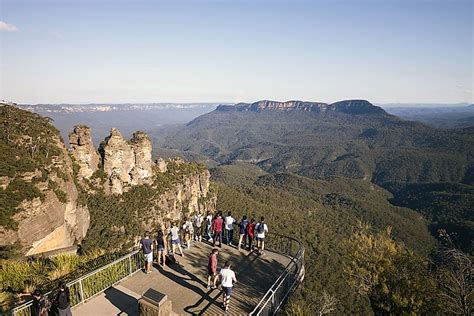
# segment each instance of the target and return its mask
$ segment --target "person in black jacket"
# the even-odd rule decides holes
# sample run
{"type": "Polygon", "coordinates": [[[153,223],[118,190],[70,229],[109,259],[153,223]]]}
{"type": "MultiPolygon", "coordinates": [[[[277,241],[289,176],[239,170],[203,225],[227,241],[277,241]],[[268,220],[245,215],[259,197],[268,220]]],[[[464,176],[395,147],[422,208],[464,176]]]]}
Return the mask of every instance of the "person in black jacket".
{"type": "Polygon", "coordinates": [[[56,300],[55,300],[57,308],[58,308],[59,316],[72,316],[70,305],[70,293],[68,288],[65,283],[65,282],[62,281],[59,286],[58,292],[56,296],[56,300]]]}

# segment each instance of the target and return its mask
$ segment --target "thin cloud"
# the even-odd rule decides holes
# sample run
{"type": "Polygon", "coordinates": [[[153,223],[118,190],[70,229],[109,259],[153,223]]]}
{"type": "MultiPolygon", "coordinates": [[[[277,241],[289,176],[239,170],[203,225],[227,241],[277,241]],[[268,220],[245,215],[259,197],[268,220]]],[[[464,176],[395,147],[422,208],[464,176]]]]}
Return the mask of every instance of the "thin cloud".
{"type": "Polygon", "coordinates": [[[14,25],[6,23],[7,22],[0,21],[0,31],[11,32],[18,31],[18,28],[14,25]]]}

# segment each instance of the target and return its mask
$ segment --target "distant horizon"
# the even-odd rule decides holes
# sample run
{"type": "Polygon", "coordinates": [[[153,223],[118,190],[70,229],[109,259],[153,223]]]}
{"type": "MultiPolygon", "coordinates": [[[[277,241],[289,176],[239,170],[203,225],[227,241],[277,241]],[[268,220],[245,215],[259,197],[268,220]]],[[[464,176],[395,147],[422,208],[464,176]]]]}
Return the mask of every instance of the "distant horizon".
{"type": "MultiPolygon", "coordinates": [[[[28,105],[32,106],[45,105],[69,105],[73,106],[90,105],[105,105],[103,106],[112,105],[153,105],[151,104],[162,105],[170,104],[175,105],[214,105],[214,104],[218,105],[222,104],[229,105],[234,105],[240,103],[253,103],[265,100],[279,102],[299,101],[308,102],[320,102],[329,104],[345,100],[339,100],[332,102],[309,100],[292,99],[283,101],[274,99],[260,99],[252,102],[203,102],[199,101],[195,102],[121,102],[123,103],[116,102],[112,103],[102,102],[69,103],[64,102],[58,103],[19,103],[5,100],[1,100],[1,102],[12,103],[19,105],[28,105]]],[[[350,99],[353,100],[365,100],[376,106],[395,107],[401,106],[422,107],[433,107],[454,106],[458,106],[460,107],[473,105],[473,103],[465,102],[450,103],[410,102],[395,102],[379,103],[364,99],[350,99]]]]}

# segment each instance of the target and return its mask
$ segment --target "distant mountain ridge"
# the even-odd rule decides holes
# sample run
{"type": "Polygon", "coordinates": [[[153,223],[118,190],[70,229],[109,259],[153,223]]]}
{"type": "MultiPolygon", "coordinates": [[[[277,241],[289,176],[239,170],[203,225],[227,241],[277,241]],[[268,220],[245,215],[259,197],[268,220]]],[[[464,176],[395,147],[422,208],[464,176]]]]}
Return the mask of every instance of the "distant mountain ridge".
{"type": "Polygon", "coordinates": [[[318,113],[331,111],[349,114],[387,114],[383,109],[365,100],[346,100],[328,104],[329,103],[294,100],[284,102],[268,100],[263,100],[252,103],[240,103],[233,105],[226,105],[222,104],[217,107],[215,111],[228,112],[251,112],[274,111],[301,111],[316,112],[318,113]]]}
{"type": "Polygon", "coordinates": [[[136,111],[155,110],[178,109],[208,108],[216,106],[216,103],[134,103],[112,104],[90,103],[92,104],[17,104],[16,106],[22,109],[38,113],[62,113],[101,112],[124,111],[136,111]]]}

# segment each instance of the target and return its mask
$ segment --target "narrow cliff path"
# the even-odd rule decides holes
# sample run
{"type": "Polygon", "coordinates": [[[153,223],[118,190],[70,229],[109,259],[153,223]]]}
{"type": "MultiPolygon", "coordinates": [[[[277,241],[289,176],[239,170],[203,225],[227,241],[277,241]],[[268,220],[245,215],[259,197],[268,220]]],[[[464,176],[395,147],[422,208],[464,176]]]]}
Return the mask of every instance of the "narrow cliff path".
{"type": "MultiPolygon", "coordinates": [[[[138,315],[138,305],[137,301],[145,291],[151,288],[168,295],[168,299],[172,301],[172,311],[179,315],[215,315],[224,314],[221,305],[222,299],[220,290],[206,290],[207,274],[207,257],[212,248],[210,244],[194,242],[190,250],[185,250],[185,257],[177,256],[179,264],[163,268],[155,265],[152,273],[146,274],[140,271],[82,305],[77,306],[72,313],[77,316],[94,315],[138,315]]],[[[218,266],[222,267],[225,261],[230,261],[236,274],[238,282],[233,291],[228,315],[242,315],[250,312],[283,271],[290,260],[286,257],[272,252],[266,252],[265,256],[261,257],[243,250],[239,251],[233,247],[224,245],[219,249],[218,266]]]]}

